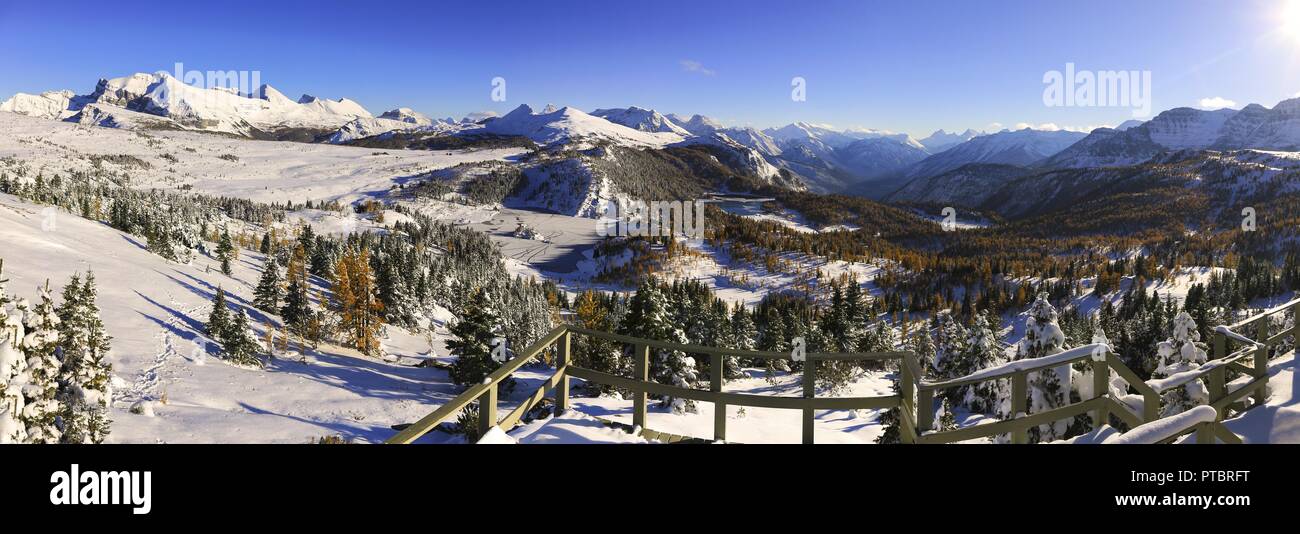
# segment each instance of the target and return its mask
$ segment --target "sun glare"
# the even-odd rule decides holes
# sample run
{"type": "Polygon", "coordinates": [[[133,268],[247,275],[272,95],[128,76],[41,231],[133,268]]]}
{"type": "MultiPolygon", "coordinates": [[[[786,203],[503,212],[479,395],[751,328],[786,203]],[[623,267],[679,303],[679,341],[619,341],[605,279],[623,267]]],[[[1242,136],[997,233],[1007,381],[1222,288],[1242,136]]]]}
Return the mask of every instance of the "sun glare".
{"type": "Polygon", "coordinates": [[[1283,0],[1282,5],[1279,11],[1279,31],[1284,35],[1300,43],[1300,0],[1283,0]]]}

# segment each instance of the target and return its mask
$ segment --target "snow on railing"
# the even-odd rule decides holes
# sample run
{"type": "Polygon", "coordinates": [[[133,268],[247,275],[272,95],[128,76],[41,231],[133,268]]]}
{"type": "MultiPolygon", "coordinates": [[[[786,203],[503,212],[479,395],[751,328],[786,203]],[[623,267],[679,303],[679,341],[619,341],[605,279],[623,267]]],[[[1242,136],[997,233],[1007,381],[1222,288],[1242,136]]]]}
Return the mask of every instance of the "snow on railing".
{"type": "Polygon", "coordinates": [[[984,381],[1028,371],[1032,371],[1066,364],[1089,357],[1111,353],[1111,349],[1107,344],[1096,343],[1074,348],[1052,355],[1035,358],[1029,358],[1007,362],[982,369],[961,377],[933,382],[923,382],[923,386],[928,388],[942,386],[946,383],[963,383],[975,381],[984,381]]]}
{"type": "Polygon", "coordinates": [[[1235,332],[1228,326],[1224,325],[1220,325],[1215,327],[1214,331],[1225,336],[1225,337],[1253,346],[1259,346],[1261,343],[1239,333],[1235,332]]]}
{"type": "Polygon", "coordinates": [[[1145,383],[1155,391],[1161,393],[1189,383],[1198,378],[1206,375],[1218,368],[1226,366],[1242,357],[1246,352],[1240,351],[1228,357],[1210,361],[1197,367],[1184,371],[1179,372],[1163,378],[1147,380],[1145,383]]]}
{"type": "Polygon", "coordinates": [[[1267,316],[1288,310],[1300,303],[1300,298],[1298,298],[1256,314],[1249,317],[1232,325],[1232,328],[1248,325],[1267,316]]]}
{"type": "Polygon", "coordinates": [[[1154,444],[1175,437],[1200,424],[1217,422],[1218,413],[1213,407],[1202,405],[1172,416],[1156,420],[1136,427],[1123,434],[1113,436],[1105,440],[1102,444],[1154,444]]]}

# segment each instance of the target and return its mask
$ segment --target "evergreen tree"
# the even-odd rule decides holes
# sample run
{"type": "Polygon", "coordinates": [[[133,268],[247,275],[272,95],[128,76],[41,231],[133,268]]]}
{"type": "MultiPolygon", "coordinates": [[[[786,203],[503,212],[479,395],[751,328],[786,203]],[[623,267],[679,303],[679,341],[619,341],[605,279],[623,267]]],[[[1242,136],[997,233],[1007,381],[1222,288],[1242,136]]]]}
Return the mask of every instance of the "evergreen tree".
{"type": "MultiPolygon", "coordinates": [[[[758,331],[750,312],[741,304],[737,302],[730,316],[730,336],[732,340],[732,347],[736,349],[750,351],[756,350],[758,342],[758,331]]],[[[726,366],[726,378],[732,379],[741,378],[744,374],[741,368],[742,363],[735,356],[725,358],[726,366]]]]}
{"type": "Polygon", "coordinates": [[[252,330],[251,323],[246,310],[241,310],[234,317],[234,321],[230,324],[225,336],[221,339],[222,351],[226,359],[238,365],[262,367],[262,361],[257,357],[260,347],[252,330]]]}
{"type": "MultiPolygon", "coordinates": [[[[1064,350],[1065,337],[1057,322],[1059,314],[1048,300],[1048,293],[1040,293],[1028,312],[1030,316],[1026,324],[1026,336],[1018,348],[1018,359],[1040,358],[1057,354],[1064,350]]],[[[1029,374],[1029,390],[1028,406],[1008,407],[1007,417],[1014,417],[1018,412],[1037,413],[1065,406],[1070,398],[1070,365],[1064,365],[1029,374]]],[[[1052,441],[1065,437],[1069,424],[1064,421],[1056,421],[1031,428],[1029,433],[1031,442],[1052,441]]]]}
{"type": "Polygon", "coordinates": [[[109,432],[110,421],[107,416],[108,403],[112,396],[110,382],[111,366],[108,362],[111,338],[106,335],[97,302],[97,292],[93,273],[87,273],[83,283],[75,274],[64,289],[63,300],[58,310],[59,320],[59,352],[62,356],[58,397],[63,406],[63,434],[60,439],[64,443],[101,443],[109,432]]]}
{"type": "MultiPolygon", "coordinates": [[[[480,288],[466,304],[464,309],[458,315],[459,319],[449,330],[452,337],[446,343],[447,349],[456,357],[449,374],[454,383],[467,387],[481,383],[493,371],[501,364],[492,359],[492,351],[496,344],[503,341],[501,337],[501,321],[493,308],[487,291],[480,288]]],[[[500,384],[505,392],[514,388],[513,378],[508,378],[500,384]]]]}
{"type": "Polygon", "coordinates": [[[5,291],[6,280],[2,278],[3,263],[0,261],[0,444],[25,442],[28,438],[23,414],[26,400],[23,390],[27,381],[25,377],[27,359],[23,351],[24,326],[19,314],[10,309],[10,300],[5,291]]]}
{"type": "Polygon", "coordinates": [[[968,340],[968,334],[965,328],[955,320],[951,313],[944,311],[936,315],[935,342],[935,367],[938,372],[937,376],[944,379],[954,378],[962,376],[960,357],[965,350],[965,345],[968,340]]]}
{"type": "MultiPolygon", "coordinates": [[[[968,332],[968,339],[951,367],[954,376],[965,376],[980,370],[1002,363],[1004,358],[1001,347],[995,334],[989,326],[989,314],[976,314],[971,327],[968,332]]],[[[951,389],[948,396],[958,404],[964,406],[972,412],[990,413],[995,410],[1006,386],[1006,380],[990,381],[951,389]]]]}
{"type": "Polygon", "coordinates": [[[935,431],[944,432],[957,429],[957,424],[952,405],[947,396],[941,399],[938,417],[935,419],[937,423],[935,431]]]}
{"type": "MultiPolygon", "coordinates": [[[[669,304],[661,288],[652,278],[641,283],[629,303],[628,311],[620,328],[621,333],[628,336],[685,344],[689,342],[684,332],[670,317],[669,304]]],[[[698,378],[694,359],[679,351],[663,349],[653,349],[651,355],[651,374],[656,381],[686,388],[692,387],[698,378]]],[[[694,413],[696,409],[693,400],[667,397],[662,398],[662,405],[669,407],[676,413],[694,413]]]]}
{"type": "Polygon", "coordinates": [[[212,304],[212,309],[209,315],[205,328],[208,336],[219,343],[226,338],[230,330],[233,320],[225,298],[225,293],[222,287],[219,285],[217,289],[214,293],[212,304]]]}
{"type": "Polygon", "coordinates": [[[278,313],[280,309],[280,302],[284,297],[285,290],[282,284],[278,267],[274,261],[266,261],[259,282],[255,290],[253,304],[257,309],[271,313],[278,313]]]}
{"type": "Polygon", "coordinates": [[[61,436],[57,423],[60,407],[57,397],[60,364],[56,352],[58,346],[60,321],[49,288],[48,280],[39,290],[40,303],[26,316],[26,334],[23,343],[27,359],[27,383],[23,390],[26,400],[22,417],[28,436],[28,441],[34,443],[58,443],[61,436]]]}
{"type": "MultiPolygon", "coordinates": [[[[1200,341],[1200,335],[1195,322],[1191,315],[1185,311],[1177,314],[1173,321],[1171,338],[1158,344],[1157,353],[1160,359],[1159,365],[1153,374],[1154,378],[1163,378],[1183,372],[1194,370],[1207,361],[1207,346],[1200,341]]],[[[1198,379],[1181,386],[1166,391],[1163,395],[1162,417],[1174,415],[1209,402],[1208,388],[1198,379]]]]}
{"type": "MultiPolygon", "coordinates": [[[[876,423],[884,429],[881,434],[875,438],[875,442],[881,444],[896,444],[901,443],[901,409],[898,407],[893,407],[880,413],[876,423]]],[[[889,375],[891,383],[892,394],[901,396],[902,392],[900,381],[900,371],[896,370],[889,375]]]]}
{"type": "Polygon", "coordinates": [[[287,286],[283,305],[280,311],[281,317],[292,332],[298,335],[300,339],[306,339],[307,329],[312,313],[308,291],[310,284],[306,267],[306,251],[300,243],[293,251],[286,269],[287,286]]]}
{"type": "Polygon", "coordinates": [[[217,256],[220,261],[222,274],[229,275],[232,273],[231,264],[235,256],[236,250],[232,243],[231,238],[227,229],[223,228],[216,250],[217,256]]]}

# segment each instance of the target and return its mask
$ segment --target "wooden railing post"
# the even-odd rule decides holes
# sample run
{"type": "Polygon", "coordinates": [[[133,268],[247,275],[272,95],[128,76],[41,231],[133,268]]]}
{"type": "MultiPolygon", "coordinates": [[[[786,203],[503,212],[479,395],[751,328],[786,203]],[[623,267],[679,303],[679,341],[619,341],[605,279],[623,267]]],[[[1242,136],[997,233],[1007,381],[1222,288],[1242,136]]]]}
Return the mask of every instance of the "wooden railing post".
{"type": "MultiPolygon", "coordinates": [[[[1210,405],[1216,403],[1227,394],[1227,387],[1228,367],[1223,364],[1211,370],[1208,377],[1209,381],[1208,393],[1210,394],[1210,405]]],[[[1220,415],[1220,419],[1224,416],[1220,415]]]]}
{"type": "Polygon", "coordinates": [[[1195,435],[1195,442],[1198,444],[1214,444],[1216,439],[1213,426],[1215,423],[1202,422],[1196,426],[1195,435]]]}
{"type": "MultiPolygon", "coordinates": [[[[1089,365],[1093,375],[1093,384],[1094,394],[1093,398],[1106,398],[1109,394],[1110,368],[1104,353],[1099,357],[1094,356],[1089,365]]],[[[1109,424],[1109,408],[1107,402],[1100,403],[1093,416],[1094,424],[1094,430],[1104,425],[1109,424]]]]}
{"type": "Polygon", "coordinates": [[[492,383],[484,393],[478,397],[478,403],[479,414],[478,423],[479,436],[486,435],[497,423],[497,413],[498,387],[497,383],[492,383]]]}
{"type": "Polygon", "coordinates": [[[918,384],[919,377],[914,377],[912,371],[912,364],[909,359],[915,357],[909,354],[899,360],[899,372],[900,376],[899,385],[900,405],[899,403],[900,421],[899,428],[900,442],[906,444],[912,444],[916,442],[917,432],[907,421],[912,420],[912,414],[916,413],[916,405],[914,401],[914,392],[918,384]]]}
{"type": "MultiPolygon", "coordinates": [[[[1293,344],[1292,351],[1300,355],[1300,302],[1292,306],[1293,320],[1293,329],[1292,333],[1293,339],[1293,344]]],[[[1300,381],[1292,379],[1292,399],[1300,398],[1300,381]]]]}
{"type": "MultiPolygon", "coordinates": [[[[649,381],[649,362],[650,346],[638,344],[634,349],[634,379],[643,382],[649,381]]],[[[633,391],[634,406],[633,411],[633,426],[646,430],[647,408],[648,395],[645,390],[633,391]]]]}
{"type": "Polygon", "coordinates": [[[555,388],[555,401],[554,414],[558,415],[567,410],[569,406],[569,398],[570,380],[566,373],[571,357],[571,332],[565,331],[558,341],[558,347],[556,365],[557,380],[555,388]]]}
{"type": "MultiPolygon", "coordinates": [[[[815,398],[816,375],[816,361],[811,358],[807,358],[804,362],[802,370],[803,376],[803,396],[806,400],[815,398]]],[[[802,443],[807,444],[814,444],[814,439],[813,435],[814,429],[815,410],[810,407],[802,409],[802,443]]]]}
{"type": "MultiPolygon", "coordinates": [[[[1012,376],[1011,414],[1012,419],[1020,418],[1021,414],[1025,412],[1028,393],[1027,377],[1027,373],[1023,372],[1019,372],[1012,376]]],[[[1028,443],[1028,428],[1019,428],[1011,432],[1011,441],[1015,444],[1021,444],[1028,443]]],[[[1055,372],[1049,369],[1045,372],[1055,372]]]]}
{"type": "MultiPolygon", "coordinates": [[[[1269,327],[1271,323],[1271,318],[1266,316],[1259,320],[1256,342],[1260,343],[1257,349],[1255,356],[1255,367],[1254,378],[1259,378],[1267,376],[1268,372],[1268,359],[1270,347],[1267,342],[1269,338],[1269,327]]],[[[1267,400],[1267,387],[1262,386],[1257,388],[1254,394],[1255,406],[1262,406],[1267,400]]]]}
{"type": "MultiPolygon", "coordinates": [[[[718,353],[711,354],[710,367],[710,390],[715,393],[720,393],[722,389],[724,374],[724,358],[722,354],[718,353]]],[[[727,404],[719,400],[714,402],[714,441],[725,441],[726,437],[726,426],[727,404]]]]}
{"type": "Polygon", "coordinates": [[[916,432],[920,434],[932,429],[935,412],[934,407],[934,390],[922,388],[918,388],[917,397],[917,427],[916,432]]]}

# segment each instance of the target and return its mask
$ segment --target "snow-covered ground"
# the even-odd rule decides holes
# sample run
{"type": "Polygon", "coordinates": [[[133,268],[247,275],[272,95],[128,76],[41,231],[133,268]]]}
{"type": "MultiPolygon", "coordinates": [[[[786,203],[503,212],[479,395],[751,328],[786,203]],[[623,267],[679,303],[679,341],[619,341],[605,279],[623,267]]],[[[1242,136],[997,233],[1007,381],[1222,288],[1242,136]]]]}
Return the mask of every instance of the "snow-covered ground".
{"type": "Polygon", "coordinates": [[[1242,437],[1245,443],[1300,443],[1300,382],[1295,380],[1296,364],[1294,353],[1270,361],[1269,397],[1264,406],[1253,408],[1238,417],[1223,422],[1228,429],[1242,437]]]}
{"type": "MultiPolygon", "coordinates": [[[[330,434],[360,441],[380,441],[392,435],[391,424],[413,421],[429,412],[432,405],[453,397],[460,389],[448,383],[445,371],[386,362],[360,355],[349,349],[328,345],[308,353],[308,363],[280,357],[262,371],[229,366],[216,356],[217,351],[203,331],[214,290],[222,286],[232,304],[248,309],[260,337],[265,321],[278,322],[251,308],[252,292],[263,262],[261,256],[243,250],[231,277],[221,274],[216,261],[199,255],[191,265],[172,264],[145,250],[142,240],[106,226],[61,212],[56,214],[52,231],[43,231],[44,207],[28,203],[0,194],[0,251],[10,294],[34,300],[37,286],[49,279],[52,287],[61,288],[73,273],[94,270],[102,316],[112,341],[111,361],[116,378],[110,442],[266,442],[301,443],[330,434]],[[142,398],[154,402],[154,417],[131,414],[126,409],[142,398]]],[[[430,349],[424,339],[392,328],[385,345],[392,355],[415,361],[430,349]]]]}
{"type": "Polygon", "coordinates": [[[48,175],[92,168],[89,156],[128,155],[147,163],[150,168],[122,167],[110,162],[103,166],[129,174],[134,187],[189,188],[197,192],[268,202],[337,200],[344,203],[383,193],[424,173],[468,162],[509,159],[522,153],[522,149],[435,151],[378,150],[366,148],[290,142],[256,141],[207,133],[172,131],[139,132],[81,125],[0,112],[0,157],[13,157],[48,175]]]}

